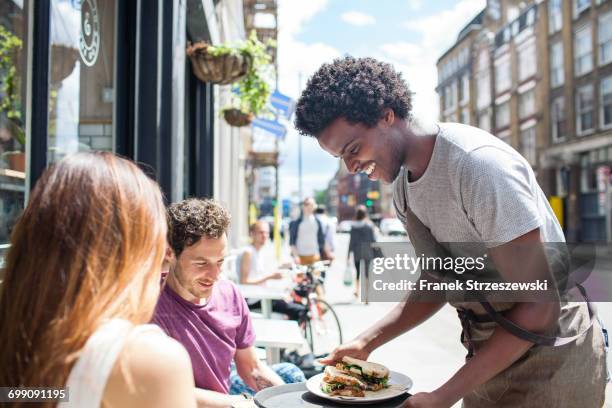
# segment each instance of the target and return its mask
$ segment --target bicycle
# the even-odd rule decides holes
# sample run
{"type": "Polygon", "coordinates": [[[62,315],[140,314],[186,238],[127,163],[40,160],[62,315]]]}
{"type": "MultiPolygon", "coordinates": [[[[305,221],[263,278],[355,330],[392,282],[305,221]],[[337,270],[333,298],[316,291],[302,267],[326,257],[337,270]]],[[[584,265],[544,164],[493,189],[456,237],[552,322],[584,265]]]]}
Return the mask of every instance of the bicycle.
{"type": "Polygon", "coordinates": [[[343,342],[342,331],[340,321],[336,312],[330,303],[323,299],[319,298],[318,289],[323,287],[325,280],[327,268],[331,262],[327,261],[318,261],[311,265],[305,266],[296,266],[296,269],[303,274],[302,278],[293,289],[293,294],[297,296],[296,300],[306,305],[306,313],[297,321],[307,342],[315,358],[320,358],[330,353],[343,342]]]}

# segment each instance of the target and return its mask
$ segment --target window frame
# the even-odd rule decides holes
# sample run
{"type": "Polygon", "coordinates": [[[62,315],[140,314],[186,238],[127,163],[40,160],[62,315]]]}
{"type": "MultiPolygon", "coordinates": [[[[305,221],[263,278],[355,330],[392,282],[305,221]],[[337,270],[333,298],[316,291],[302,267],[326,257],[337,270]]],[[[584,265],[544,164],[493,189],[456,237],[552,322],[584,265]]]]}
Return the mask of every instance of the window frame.
{"type": "MultiPolygon", "coordinates": [[[[610,90],[609,92],[612,96],[612,75],[608,75],[610,76],[605,77],[600,80],[599,87],[599,126],[601,130],[607,130],[612,128],[612,120],[607,124],[604,123],[604,94],[603,90],[604,82],[609,81],[610,90]]],[[[612,97],[611,99],[610,105],[612,105],[612,97]]]]}
{"type": "Polygon", "coordinates": [[[506,100],[508,101],[503,102],[500,104],[495,106],[495,129],[504,129],[510,126],[511,119],[510,116],[510,100],[506,100]],[[505,107],[503,108],[508,112],[506,113],[508,114],[504,115],[504,119],[507,116],[506,124],[500,125],[499,120],[501,107],[505,107]]]}
{"type": "Polygon", "coordinates": [[[592,27],[591,23],[588,23],[574,31],[573,45],[574,49],[574,76],[577,77],[585,75],[589,73],[593,70],[593,55],[592,32],[592,27]],[[578,39],[579,35],[584,35],[584,33],[589,33],[585,36],[588,38],[588,42],[584,42],[589,45],[589,52],[578,53],[578,39]],[[578,61],[587,56],[587,53],[589,58],[590,64],[589,68],[585,70],[579,72],[578,67],[578,61]]]}
{"type": "Polygon", "coordinates": [[[584,136],[593,133],[595,130],[595,121],[594,90],[593,84],[588,84],[577,89],[576,94],[576,102],[576,134],[579,136],[584,136]],[[592,127],[588,129],[582,130],[582,122],[581,117],[583,113],[580,102],[580,94],[587,90],[591,93],[591,115],[593,115],[592,122],[592,127]]]}
{"type": "Polygon", "coordinates": [[[494,66],[494,81],[495,95],[501,94],[511,89],[512,83],[512,67],[510,53],[506,53],[495,60],[494,66]],[[499,84],[499,78],[498,73],[505,71],[507,79],[503,83],[504,87],[502,88],[499,84]],[[506,67],[507,65],[507,69],[501,70],[500,67],[506,67]]]}
{"type": "Polygon", "coordinates": [[[565,82],[564,78],[565,72],[564,65],[564,61],[563,42],[560,40],[553,43],[550,48],[550,79],[551,77],[550,85],[551,89],[553,89],[562,86],[565,82]],[[553,65],[554,60],[555,62],[554,53],[556,49],[560,50],[559,55],[560,62],[559,66],[553,65]],[[553,79],[556,76],[552,72],[556,72],[560,73],[560,82],[554,82],[553,79]]]}
{"type": "Polygon", "coordinates": [[[558,143],[564,141],[567,137],[567,116],[565,106],[565,96],[560,96],[553,99],[551,103],[551,131],[552,143],[558,143]],[[561,105],[561,111],[563,112],[562,121],[565,122],[565,126],[566,130],[564,134],[560,135],[558,134],[557,125],[560,121],[556,114],[557,110],[554,108],[559,105],[561,105]]]}
{"type": "Polygon", "coordinates": [[[562,27],[563,23],[563,19],[562,0],[550,0],[548,4],[548,16],[549,30],[549,34],[553,34],[560,31],[562,27]],[[558,28],[556,23],[558,20],[558,28]]]}
{"type": "Polygon", "coordinates": [[[602,24],[602,20],[606,19],[610,20],[608,24],[612,24],[612,11],[608,12],[598,16],[598,31],[597,40],[598,62],[598,66],[606,65],[612,62],[612,29],[610,29],[610,36],[605,43],[605,45],[608,45],[610,49],[607,61],[602,60],[603,50],[601,38],[602,28],[605,24],[602,24]]]}

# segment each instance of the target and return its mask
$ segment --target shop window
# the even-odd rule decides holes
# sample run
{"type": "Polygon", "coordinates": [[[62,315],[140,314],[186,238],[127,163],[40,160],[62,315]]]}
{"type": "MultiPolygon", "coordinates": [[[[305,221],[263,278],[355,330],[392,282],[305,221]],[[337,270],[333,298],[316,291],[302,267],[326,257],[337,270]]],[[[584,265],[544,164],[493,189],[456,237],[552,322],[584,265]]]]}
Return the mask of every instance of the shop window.
{"type": "Polygon", "coordinates": [[[81,1],[51,0],[50,59],[49,95],[48,154],[48,162],[54,162],[71,153],[92,150],[114,150],[113,127],[115,38],[115,0],[85,0],[81,1]]]}
{"type": "Polygon", "coordinates": [[[25,74],[27,70],[27,13],[28,1],[19,2],[8,0],[0,0],[0,260],[3,256],[9,242],[11,232],[19,215],[23,210],[25,198],[25,182],[27,173],[25,156],[26,80],[25,74]]]}

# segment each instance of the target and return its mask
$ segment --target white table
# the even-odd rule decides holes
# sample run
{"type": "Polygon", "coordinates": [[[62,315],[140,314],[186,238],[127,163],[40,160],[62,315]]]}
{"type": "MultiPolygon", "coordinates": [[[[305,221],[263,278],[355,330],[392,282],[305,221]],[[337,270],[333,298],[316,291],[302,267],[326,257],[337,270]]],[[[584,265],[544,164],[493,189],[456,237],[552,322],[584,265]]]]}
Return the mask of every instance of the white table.
{"type": "Polygon", "coordinates": [[[261,301],[261,306],[262,314],[266,319],[270,318],[272,311],[272,300],[279,300],[284,298],[287,292],[276,288],[270,288],[265,286],[259,285],[239,284],[238,287],[243,296],[248,299],[256,299],[261,301]]]}
{"type": "Polygon", "coordinates": [[[267,363],[272,364],[280,362],[280,349],[285,348],[296,348],[302,346],[305,340],[299,327],[296,321],[289,320],[267,319],[253,319],[252,322],[256,337],[254,345],[257,347],[263,347],[266,349],[267,363]]]}

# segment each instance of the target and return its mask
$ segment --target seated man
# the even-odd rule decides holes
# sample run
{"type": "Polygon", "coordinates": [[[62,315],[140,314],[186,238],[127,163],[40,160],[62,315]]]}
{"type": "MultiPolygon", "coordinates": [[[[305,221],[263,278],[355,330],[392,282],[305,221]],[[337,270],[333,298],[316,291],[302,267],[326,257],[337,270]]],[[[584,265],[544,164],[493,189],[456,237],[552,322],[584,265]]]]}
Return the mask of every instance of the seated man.
{"type": "MultiPolygon", "coordinates": [[[[266,263],[261,252],[268,240],[269,232],[270,228],[268,223],[260,220],[252,224],[250,228],[250,232],[252,244],[246,247],[241,255],[240,262],[240,284],[246,284],[265,285],[268,281],[283,278],[283,274],[277,271],[266,274],[266,263]]],[[[272,300],[272,311],[286,315],[293,320],[297,320],[306,313],[306,308],[303,304],[279,299],[272,300]]],[[[247,299],[250,308],[252,309],[261,307],[261,301],[247,299]]]]}
{"type": "Polygon", "coordinates": [[[245,397],[227,394],[253,393],[269,386],[305,380],[302,371],[290,364],[280,364],[271,368],[257,358],[253,345],[255,337],[246,301],[233,283],[219,278],[227,247],[227,231],[231,217],[225,208],[213,200],[190,199],[171,205],[168,210],[169,220],[169,272],[160,296],[153,319],[166,333],[183,344],[191,357],[199,404],[206,406],[230,406],[245,397]]]}

